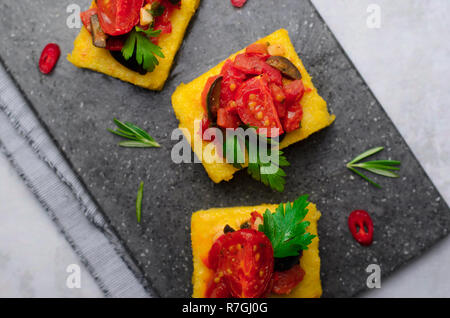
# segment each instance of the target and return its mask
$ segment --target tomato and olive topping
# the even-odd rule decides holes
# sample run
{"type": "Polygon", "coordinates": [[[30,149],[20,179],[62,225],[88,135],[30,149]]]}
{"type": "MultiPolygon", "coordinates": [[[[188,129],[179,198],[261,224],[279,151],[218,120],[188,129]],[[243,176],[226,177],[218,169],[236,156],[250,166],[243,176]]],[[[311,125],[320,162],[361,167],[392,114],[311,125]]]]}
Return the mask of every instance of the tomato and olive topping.
{"type": "Polygon", "coordinates": [[[351,233],[357,242],[362,245],[367,246],[371,244],[373,240],[373,224],[372,220],[370,216],[366,211],[362,210],[354,210],[349,216],[348,221],[348,225],[351,233]]]}
{"type": "Polygon", "coordinates": [[[216,294],[225,295],[225,285],[231,296],[239,298],[255,298],[263,296],[267,289],[272,278],[274,258],[272,244],[265,234],[253,229],[242,229],[221,236],[216,240],[211,249],[208,256],[208,266],[215,271],[212,287],[208,288],[207,296],[211,297],[216,294]]]}
{"type": "Polygon", "coordinates": [[[270,49],[273,45],[254,43],[247,47],[244,53],[238,54],[233,60],[229,59],[224,63],[219,76],[214,76],[208,79],[202,94],[202,103],[211,124],[217,116],[216,126],[223,128],[236,128],[243,125],[257,128],[257,133],[270,138],[279,136],[286,132],[290,132],[299,128],[303,115],[303,110],[300,102],[305,92],[300,72],[287,58],[280,56],[273,56],[268,52],[283,53],[282,47],[274,45],[278,50],[270,49]],[[216,100],[220,89],[220,100],[218,104],[216,100]],[[218,81],[220,75],[220,85],[212,85],[218,81]],[[212,108],[206,107],[212,104],[212,108]]]}

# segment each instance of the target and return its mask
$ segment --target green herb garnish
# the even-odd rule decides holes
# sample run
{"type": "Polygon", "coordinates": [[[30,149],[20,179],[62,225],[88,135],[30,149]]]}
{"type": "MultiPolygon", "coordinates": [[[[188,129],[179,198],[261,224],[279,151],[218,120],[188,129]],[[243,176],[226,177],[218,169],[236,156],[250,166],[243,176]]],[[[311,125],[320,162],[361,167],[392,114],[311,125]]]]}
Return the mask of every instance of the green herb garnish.
{"type": "Polygon", "coordinates": [[[136,212],[137,222],[140,223],[141,221],[142,210],[142,206],[143,192],[144,182],[141,181],[140,184],[137,195],[136,204],[136,212]]]}
{"type": "Polygon", "coordinates": [[[125,147],[138,148],[160,147],[160,144],[155,141],[147,132],[135,125],[131,123],[127,122],[123,123],[115,118],[113,120],[117,127],[116,130],[107,129],[112,133],[130,140],[128,141],[119,142],[119,146],[125,147]]]}
{"type": "Polygon", "coordinates": [[[128,61],[135,53],[136,60],[143,68],[149,72],[152,72],[159,63],[159,62],[156,56],[163,58],[165,57],[163,53],[161,48],[150,41],[149,37],[158,37],[162,30],[154,30],[152,27],[147,30],[141,29],[140,27],[136,27],[129,35],[122,49],[122,53],[124,58],[128,61]]]}
{"type": "Polygon", "coordinates": [[[280,204],[274,213],[267,209],[263,216],[264,221],[262,225],[259,226],[259,231],[263,232],[268,237],[272,244],[274,251],[274,257],[281,258],[291,256],[298,256],[301,250],[307,250],[309,245],[316,236],[306,232],[306,228],[311,224],[307,221],[303,221],[308,212],[308,195],[304,195],[295,200],[292,205],[290,202],[284,204],[280,204]]]}
{"type": "Polygon", "coordinates": [[[256,154],[249,154],[249,162],[247,171],[250,176],[254,179],[261,182],[265,185],[270,187],[270,188],[279,192],[283,192],[284,190],[285,180],[286,174],[281,167],[288,166],[290,165],[285,156],[283,156],[283,152],[278,150],[278,154],[279,160],[278,165],[272,162],[262,163],[259,156],[259,151],[256,152],[256,154]],[[269,168],[271,172],[276,169],[276,173],[266,173],[269,168]]]}
{"type": "Polygon", "coordinates": [[[359,161],[377,153],[383,150],[385,147],[377,147],[369,150],[361,154],[356,157],[346,165],[348,169],[355,173],[370,183],[379,188],[381,188],[381,186],[360,172],[355,168],[360,168],[379,175],[392,178],[397,178],[400,176],[391,170],[401,170],[398,166],[402,163],[400,161],[392,160],[378,160],[370,161],[359,163],[359,161]]]}

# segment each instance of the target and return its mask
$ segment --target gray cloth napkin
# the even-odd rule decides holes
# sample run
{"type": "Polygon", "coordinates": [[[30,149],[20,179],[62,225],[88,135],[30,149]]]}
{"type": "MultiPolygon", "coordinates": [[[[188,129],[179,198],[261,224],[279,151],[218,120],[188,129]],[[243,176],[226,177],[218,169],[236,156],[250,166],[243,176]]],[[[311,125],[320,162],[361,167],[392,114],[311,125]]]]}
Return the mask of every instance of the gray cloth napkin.
{"type": "Polygon", "coordinates": [[[56,225],[79,256],[81,261],[92,275],[107,297],[154,297],[155,293],[147,285],[140,272],[121,244],[119,240],[105,220],[99,209],[84,188],[28,104],[2,65],[0,63],[0,151],[5,154],[20,176],[45,209],[56,225]]]}

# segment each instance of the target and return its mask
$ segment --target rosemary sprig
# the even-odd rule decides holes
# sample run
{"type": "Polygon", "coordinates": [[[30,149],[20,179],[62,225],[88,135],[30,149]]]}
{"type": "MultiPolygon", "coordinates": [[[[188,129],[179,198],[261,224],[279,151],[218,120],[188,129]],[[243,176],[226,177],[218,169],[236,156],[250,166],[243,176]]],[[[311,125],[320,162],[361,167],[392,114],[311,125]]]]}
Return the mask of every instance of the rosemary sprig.
{"type": "Polygon", "coordinates": [[[348,169],[355,173],[376,187],[381,188],[381,186],[372,180],[356,169],[357,168],[364,169],[375,174],[387,177],[394,178],[398,178],[399,176],[397,173],[393,172],[401,169],[397,166],[400,166],[401,162],[394,160],[378,160],[368,161],[360,163],[360,161],[383,150],[385,147],[376,147],[371,149],[370,149],[356,157],[346,165],[348,169]]]}
{"type": "Polygon", "coordinates": [[[142,206],[143,192],[144,182],[141,181],[138,191],[137,195],[136,204],[136,212],[137,222],[140,223],[141,221],[142,210],[142,206]]]}
{"type": "Polygon", "coordinates": [[[135,125],[131,123],[127,122],[123,123],[115,118],[113,120],[117,127],[116,130],[107,129],[112,133],[130,140],[118,143],[120,144],[118,145],[124,147],[139,148],[160,147],[160,144],[155,141],[147,132],[135,125]]]}

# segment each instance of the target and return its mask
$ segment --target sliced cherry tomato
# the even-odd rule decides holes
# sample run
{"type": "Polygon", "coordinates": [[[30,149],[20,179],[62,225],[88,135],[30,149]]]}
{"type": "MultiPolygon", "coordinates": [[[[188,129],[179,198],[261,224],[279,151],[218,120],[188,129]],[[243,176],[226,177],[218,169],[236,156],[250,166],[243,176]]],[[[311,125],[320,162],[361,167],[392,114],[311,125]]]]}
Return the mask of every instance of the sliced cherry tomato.
{"type": "Polygon", "coordinates": [[[299,265],[295,265],[290,269],[286,271],[280,272],[274,272],[272,282],[273,280],[272,292],[276,294],[283,295],[289,294],[292,290],[294,288],[303,280],[305,273],[303,269],[299,265]]]}
{"type": "Polygon", "coordinates": [[[283,127],[286,133],[291,132],[300,128],[300,124],[303,117],[303,109],[301,105],[297,102],[297,104],[289,105],[288,108],[286,112],[286,116],[282,119],[283,127]]]}
{"type": "Polygon", "coordinates": [[[97,14],[97,8],[92,8],[80,13],[80,17],[82,21],[83,24],[90,33],[91,31],[91,24],[90,20],[91,16],[97,14]]]}
{"type": "Polygon", "coordinates": [[[349,216],[348,221],[348,225],[351,233],[357,242],[358,242],[362,245],[367,246],[371,244],[373,240],[373,224],[372,220],[370,216],[366,211],[362,210],[354,210],[349,216]]]}
{"type": "Polygon", "coordinates": [[[266,128],[267,132],[267,137],[275,137],[280,135],[283,133],[283,129],[279,119],[267,81],[264,77],[258,76],[250,79],[243,83],[239,89],[236,96],[237,109],[239,116],[243,123],[259,128],[258,131],[259,134],[261,128],[266,128]]]}
{"type": "Polygon", "coordinates": [[[55,66],[60,56],[60,49],[58,45],[54,43],[48,43],[44,48],[41,54],[39,62],[39,69],[43,74],[47,74],[51,72],[55,66]]]}
{"type": "Polygon", "coordinates": [[[263,218],[261,214],[255,211],[251,213],[250,226],[251,229],[257,230],[259,229],[259,225],[262,225],[264,221],[263,222],[263,218]]]}
{"type": "Polygon", "coordinates": [[[234,66],[246,74],[251,75],[257,75],[266,74],[268,77],[270,82],[273,82],[279,85],[283,84],[282,83],[282,75],[280,71],[274,68],[265,62],[268,56],[249,54],[240,54],[235,57],[234,66]]]}
{"type": "Polygon", "coordinates": [[[269,85],[274,102],[275,105],[277,110],[278,115],[281,119],[285,117],[286,115],[286,106],[285,104],[286,96],[283,89],[281,87],[274,83],[270,83],[269,85]]]}
{"type": "Polygon", "coordinates": [[[246,54],[256,54],[266,56],[270,55],[269,54],[267,45],[259,43],[255,43],[250,45],[246,48],[246,54]]]}
{"type": "Polygon", "coordinates": [[[215,277],[210,283],[206,291],[205,296],[207,298],[230,298],[231,294],[226,283],[224,279],[220,279],[220,277],[215,277]],[[215,280],[218,280],[218,283],[215,282],[215,280]]]}
{"type": "Polygon", "coordinates": [[[235,105],[235,96],[238,88],[243,82],[246,78],[246,74],[239,70],[235,68],[231,60],[227,60],[224,65],[221,71],[221,75],[223,76],[221,88],[220,106],[224,108],[228,108],[229,112],[235,105]]]}
{"type": "Polygon", "coordinates": [[[217,272],[218,276],[224,279],[233,297],[242,298],[254,298],[261,297],[265,292],[272,278],[274,258],[273,257],[273,249],[270,241],[264,233],[251,229],[242,229],[225,235],[225,239],[221,247],[218,258],[219,258],[217,272]]]}
{"type": "Polygon", "coordinates": [[[140,10],[144,4],[144,0],[97,0],[97,4],[99,21],[103,31],[108,34],[114,36],[125,34],[131,31],[139,22],[140,14],[140,10]]]}
{"type": "Polygon", "coordinates": [[[239,8],[243,6],[244,6],[244,4],[248,1],[246,0],[231,0],[232,5],[239,8]]]}

